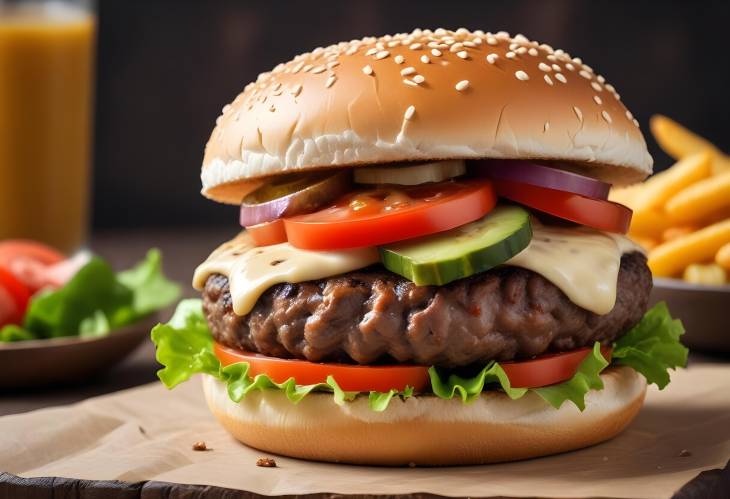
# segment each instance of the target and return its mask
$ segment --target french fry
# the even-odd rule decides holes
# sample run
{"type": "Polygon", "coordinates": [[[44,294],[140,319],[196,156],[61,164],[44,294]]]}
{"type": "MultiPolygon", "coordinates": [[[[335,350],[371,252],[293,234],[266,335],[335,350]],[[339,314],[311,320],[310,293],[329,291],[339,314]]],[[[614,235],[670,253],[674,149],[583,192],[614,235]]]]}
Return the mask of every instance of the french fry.
{"type": "Polygon", "coordinates": [[[634,211],[629,234],[633,237],[647,237],[655,239],[661,239],[664,231],[672,226],[672,222],[666,214],[662,211],[654,209],[640,211],[634,211]]]}
{"type": "Polygon", "coordinates": [[[727,276],[725,270],[720,266],[716,264],[690,264],[685,270],[683,274],[683,279],[690,283],[705,285],[724,285],[727,281],[727,276]]]}
{"type": "Polygon", "coordinates": [[[650,237],[636,236],[631,236],[631,239],[638,244],[645,250],[648,251],[652,249],[657,246],[660,242],[656,239],[650,237]]]}
{"type": "Polygon", "coordinates": [[[718,251],[715,256],[715,262],[726,270],[730,272],[730,242],[721,247],[718,251]]]}
{"type": "Polygon", "coordinates": [[[719,249],[730,242],[730,219],[708,226],[693,233],[661,244],[648,253],[648,264],[654,276],[670,277],[678,274],[692,263],[710,261],[714,258],[719,249]]]}
{"type": "Polygon", "coordinates": [[[677,226],[675,227],[670,227],[663,231],[662,236],[662,240],[665,242],[670,241],[689,234],[690,234],[698,229],[692,226],[677,226]]]}
{"type": "Polygon", "coordinates": [[[709,152],[701,152],[687,156],[679,161],[672,167],[650,178],[645,182],[643,190],[635,199],[633,209],[638,212],[661,208],[672,196],[696,182],[708,177],[711,173],[710,156],[709,152]]]}
{"type": "Polygon", "coordinates": [[[703,151],[710,151],[712,158],[712,170],[715,174],[730,170],[730,158],[711,143],[667,117],[662,115],[653,115],[650,120],[650,128],[652,133],[662,149],[669,155],[678,160],[695,153],[703,151]]]}
{"type": "Polygon", "coordinates": [[[701,220],[715,212],[730,206],[730,171],[725,173],[698,181],[681,191],[666,203],[665,211],[672,220],[678,223],[683,223],[701,220]]]}

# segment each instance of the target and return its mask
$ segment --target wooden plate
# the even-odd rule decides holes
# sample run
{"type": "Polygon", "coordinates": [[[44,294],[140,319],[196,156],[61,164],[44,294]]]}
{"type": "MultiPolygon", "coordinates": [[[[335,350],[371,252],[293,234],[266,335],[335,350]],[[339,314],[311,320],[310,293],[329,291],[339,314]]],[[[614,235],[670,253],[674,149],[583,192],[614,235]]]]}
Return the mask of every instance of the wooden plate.
{"type": "Polygon", "coordinates": [[[13,388],[33,386],[49,386],[70,383],[83,380],[117,364],[136,348],[144,339],[149,338],[150,330],[158,321],[157,313],[139,322],[115,331],[106,336],[94,338],[67,337],[41,340],[33,340],[0,344],[0,388],[13,388]]]}
{"type": "Polygon", "coordinates": [[[691,284],[678,279],[654,278],[654,286],[651,297],[652,304],[661,301],[666,301],[673,317],[681,319],[686,330],[686,334],[682,338],[682,342],[690,348],[703,352],[730,354],[730,285],[716,286],[710,286],[691,284]]]}

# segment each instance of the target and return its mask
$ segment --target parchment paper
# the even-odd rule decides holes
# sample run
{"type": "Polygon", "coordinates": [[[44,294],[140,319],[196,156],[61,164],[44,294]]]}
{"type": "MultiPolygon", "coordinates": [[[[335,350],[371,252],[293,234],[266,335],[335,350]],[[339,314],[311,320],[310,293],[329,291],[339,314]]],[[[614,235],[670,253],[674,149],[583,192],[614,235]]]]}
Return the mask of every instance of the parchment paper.
{"type": "Polygon", "coordinates": [[[672,383],[663,393],[651,388],[643,411],[626,432],[609,442],[577,452],[520,462],[485,466],[442,468],[380,468],[316,463],[276,457],[278,468],[257,468],[255,461],[266,454],[238,444],[219,427],[206,408],[198,380],[184,384],[169,392],[158,383],[88,400],[79,404],[0,418],[0,469],[23,477],[56,476],[96,480],[117,479],[127,481],[157,480],[171,482],[220,486],[269,495],[297,495],[322,492],[349,494],[392,494],[429,493],[452,496],[667,498],[702,470],[723,467],[730,456],[730,366],[700,364],[674,374],[672,383]],[[193,452],[192,444],[202,439],[213,451],[193,452]],[[683,449],[692,455],[680,457],[683,449]]]}

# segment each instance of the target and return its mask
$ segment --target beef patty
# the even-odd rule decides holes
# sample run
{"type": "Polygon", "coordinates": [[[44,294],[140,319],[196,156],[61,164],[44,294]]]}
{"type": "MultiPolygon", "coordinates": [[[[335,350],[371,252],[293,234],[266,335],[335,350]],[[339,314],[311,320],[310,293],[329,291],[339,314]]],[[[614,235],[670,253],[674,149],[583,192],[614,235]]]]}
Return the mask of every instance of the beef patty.
{"type": "Polygon", "coordinates": [[[491,361],[527,358],[547,352],[564,351],[591,345],[597,340],[605,344],[614,340],[640,320],[647,307],[652,281],[645,257],[638,252],[622,256],[619,274],[616,303],[610,314],[598,315],[573,304],[562,291],[537,273],[517,267],[501,267],[441,286],[419,286],[378,266],[325,279],[294,284],[287,283],[273,286],[260,297],[252,311],[243,317],[233,312],[227,277],[220,275],[209,276],[203,293],[203,307],[214,338],[220,343],[232,347],[282,358],[298,358],[316,361],[371,363],[392,362],[455,367],[491,361]]]}

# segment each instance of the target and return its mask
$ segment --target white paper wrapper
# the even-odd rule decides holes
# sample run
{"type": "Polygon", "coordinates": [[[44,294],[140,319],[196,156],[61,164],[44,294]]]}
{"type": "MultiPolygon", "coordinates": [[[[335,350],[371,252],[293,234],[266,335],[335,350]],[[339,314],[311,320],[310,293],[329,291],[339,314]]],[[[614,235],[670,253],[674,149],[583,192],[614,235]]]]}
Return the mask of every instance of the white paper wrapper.
{"type": "Polygon", "coordinates": [[[157,481],[220,486],[267,495],[326,493],[355,494],[394,494],[427,493],[450,496],[667,498],[703,470],[723,467],[730,457],[730,366],[700,364],[674,374],[672,383],[662,393],[650,387],[645,408],[627,431],[612,441],[575,452],[521,462],[484,466],[441,468],[376,468],[308,462],[276,456],[277,468],[258,468],[254,462],[265,454],[237,443],[219,427],[205,406],[199,381],[188,382],[169,392],[159,383],[88,400],[79,404],[0,418],[0,469],[24,477],[53,476],[96,480],[157,481]],[[212,451],[193,452],[192,443],[203,440],[212,451]],[[684,449],[692,455],[679,456],[684,449]]]}

